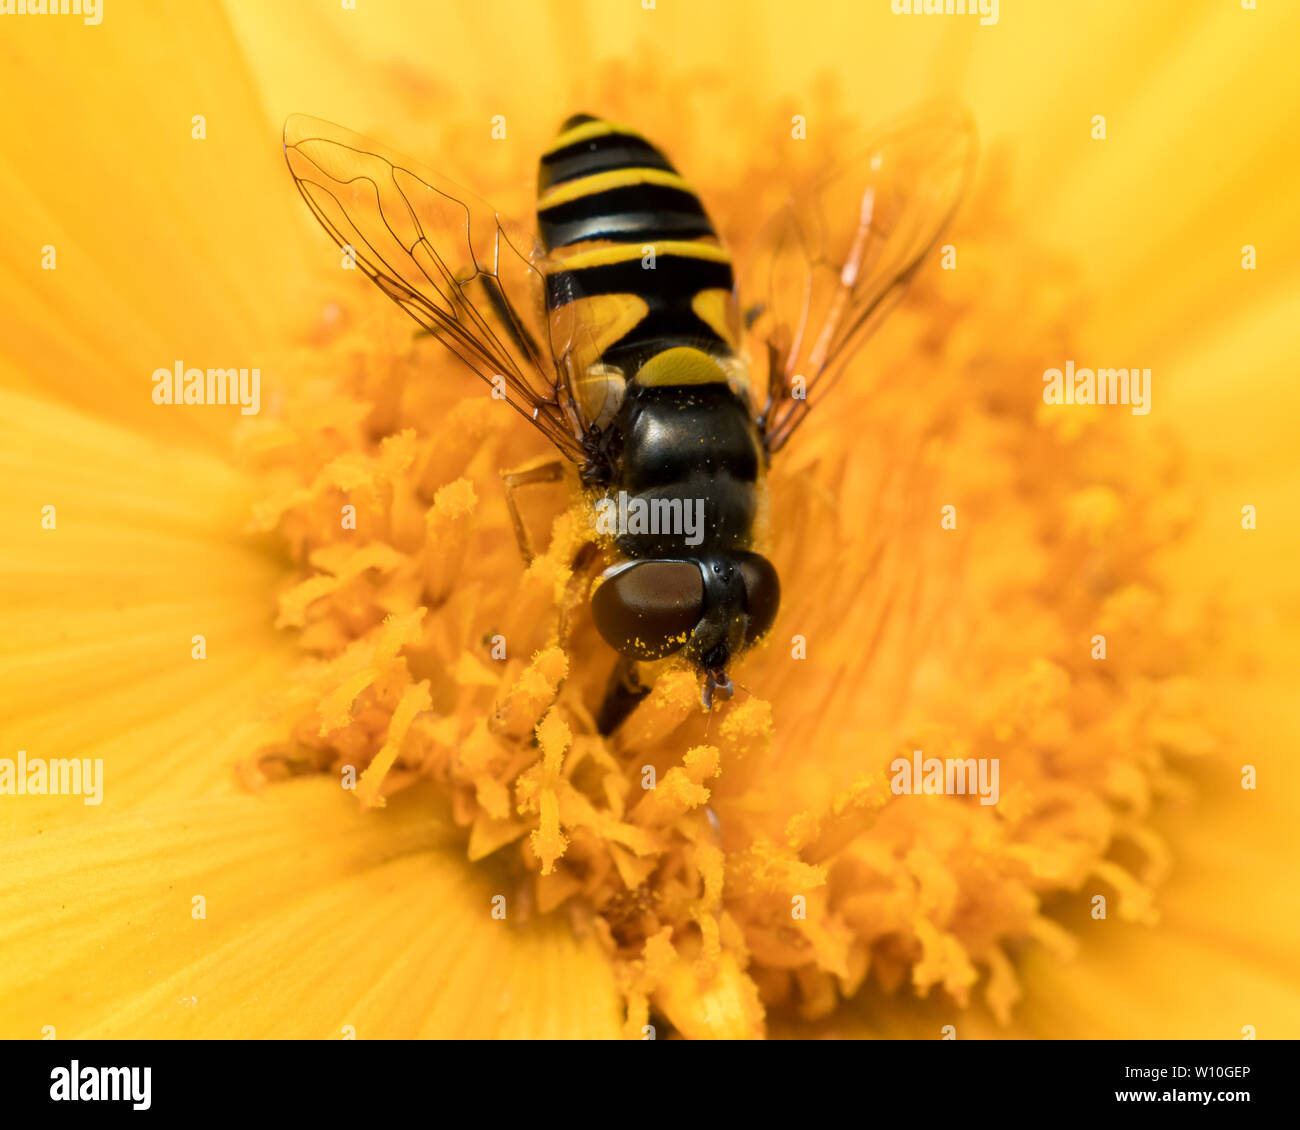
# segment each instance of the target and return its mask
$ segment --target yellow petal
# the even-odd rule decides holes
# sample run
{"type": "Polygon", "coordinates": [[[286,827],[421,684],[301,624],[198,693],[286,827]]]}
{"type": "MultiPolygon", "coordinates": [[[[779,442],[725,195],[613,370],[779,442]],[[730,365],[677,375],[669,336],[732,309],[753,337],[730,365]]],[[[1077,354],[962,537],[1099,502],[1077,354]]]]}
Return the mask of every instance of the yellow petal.
{"type": "Polygon", "coordinates": [[[276,557],[237,536],[251,496],[249,484],[223,461],[163,439],[148,439],[66,408],[0,391],[0,523],[6,531],[6,550],[0,558],[0,590],[22,596],[0,604],[0,679],[6,704],[0,715],[0,757],[103,759],[103,805],[87,808],[78,797],[0,797],[0,836],[123,812],[140,803],[235,788],[234,765],[250,753],[267,687],[286,677],[295,656],[269,625],[267,604],[283,574],[276,557]]]}
{"type": "Polygon", "coordinates": [[[482,871],[466,866],[446,820],[430,815],[429,796],[404,793],[381,812],[360,813],[354,799],[325,779],[285,783],[255,795],[231,795],[147,809],[11,843],[0,885],[0,1032],[7,1038],[36,1037],[49,1024],[60,1038],[216,1037],[381,1038],[603,1037],[616,1035],[621,1021],[610,968],[591,940],[579,942],[565,921],[519,922],[523,905],[482,871]],[[493,918],[493,898],[503,896],[506,918],[493,918]]]}

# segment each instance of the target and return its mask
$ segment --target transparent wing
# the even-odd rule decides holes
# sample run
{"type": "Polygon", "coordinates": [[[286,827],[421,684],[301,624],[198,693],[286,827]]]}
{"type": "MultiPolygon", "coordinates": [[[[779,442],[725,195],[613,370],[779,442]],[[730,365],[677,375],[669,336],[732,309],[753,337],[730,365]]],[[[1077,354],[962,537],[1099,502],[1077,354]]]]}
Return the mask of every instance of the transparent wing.
{"type": "Polygon", "coordinates": [[[805,197],[792,199],[766,228],[746,273],[746,301],[759,303],[752,325],[762,341],[768,362],[767,395],[758,419],[769,453],[778,451],[840,376],[847,361],[896,305],[914,274],[938,240],[957,207],[973,169],[976,150],[974,125],[962,109],[942,108],[917,111],[893,123],[856,159],[847,163],[805,197]]]}
{"type": "Polygon", "coordinates": [[[497,387],[511,405],[532,422],[570,459],[583,464],[589,427],[572,395],[576,358],[592,338],[593,327],[578,324],[576,311],[566,307],[547,317],[542,291],[548,266],[541,243],[466,190],[359,135],[328,122],[296,114],[284,123],[284,149],[289,168],[302,197],[339,246],[352,249],[356,263],[384,292],[482,378],[497,387]]]}

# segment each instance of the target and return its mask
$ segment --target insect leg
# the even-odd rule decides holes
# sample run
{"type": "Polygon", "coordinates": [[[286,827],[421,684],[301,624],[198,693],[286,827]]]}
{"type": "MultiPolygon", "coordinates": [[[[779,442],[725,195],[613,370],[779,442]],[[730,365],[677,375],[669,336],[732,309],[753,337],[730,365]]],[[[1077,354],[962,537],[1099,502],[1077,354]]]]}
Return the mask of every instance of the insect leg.
{"type": "Polygon", "coordinates": [[[480,274],[479,277],[486,295],[502,325],[520,350],[527,354],[539,368],[545,368],[539,347],[527,328],[517,316],[496,278],[490,275],[480,274]]]}
{"type": "Polygon", "coordinates": [[[650,692],[651,688],[642,684],[638,676],[636,661],[621,655],[611,674],[604,697],[596,715],[598,732],[607,737],[632,713],[635,708],[650,692]]]}
{"type": "Polygon", "coordinates": [[[526,565],[531,564],[535,554],[515,498],[514,492],[521,487],[563,481],[565,463],[558,459],[513,471],[500,472],[505,486],[505,497],[519,549],[526,565]]]}
{"type": "Polygon", "coordinates": [[[561,608],[558,634],[561,645],[567,648],[572,636],[574,610],[583,602],[582,595],[590,589],[593,571],[599,568],[599,555],[594,542],[585,542],[577,552],[571,564],[571,575],[566,587],[566,596],[561,608]]]}
{"type": "Polygon", "coordinates": [[[768,385],[764,407],[756,422],[763,445],[766,464],[770,466],[771,452],[768,432],[773,423],[771,416],[773,411],[784,394],[785,376],[779,351],[774,342],[768,342],[768,385]]]}

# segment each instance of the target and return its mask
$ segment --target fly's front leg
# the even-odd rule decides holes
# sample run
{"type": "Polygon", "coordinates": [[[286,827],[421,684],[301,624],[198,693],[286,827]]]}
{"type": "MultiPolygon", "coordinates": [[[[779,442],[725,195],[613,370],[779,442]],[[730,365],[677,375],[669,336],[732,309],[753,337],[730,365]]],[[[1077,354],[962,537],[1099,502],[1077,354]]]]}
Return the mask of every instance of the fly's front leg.
{"type": "Polygon", "coordinates": [[[565,461],[555,459],[509,471],[500,472],[505,488],[505,497],[519,549],[526,565],[530,565],[536,555],[516,501],[514,492],[521,487],[562,481],[565,469],[565,461]]]}
{"type": "Polygon", "coordinates": [[[571,564],[571,576],[566,588],[565,598],[560,611],[559,638],[561,645],[568,649],[572,635],[576,610],[585,603],[584,595],[589,591],[595,571],[599,569],[599,556],[596,545],[590,541],[584,543],[576,554],[571,564]]]}
{"type": "Polygon", "coordinates": [[[600,734],[608,736],[627,718],[652,689],[641,681],[636,661],[621,655],[610,676],[602,702],[597,712],[597,727],[600,734]]]}

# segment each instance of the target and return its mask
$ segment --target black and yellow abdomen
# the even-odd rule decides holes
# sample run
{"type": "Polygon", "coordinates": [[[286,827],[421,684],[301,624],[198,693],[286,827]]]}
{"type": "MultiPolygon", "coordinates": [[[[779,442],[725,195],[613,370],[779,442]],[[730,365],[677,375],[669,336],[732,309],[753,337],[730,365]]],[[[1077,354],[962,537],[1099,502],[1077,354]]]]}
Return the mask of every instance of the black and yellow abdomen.
{"type": "Polygon", "coordinates": [[[604,360],[633,373],[654,354],[675,346],[689,346],[714,355],[731,355],[737,345],[727,319],[734,281],[731,263],[697,194],[653,144],[629,129],[583,115],[568,119],[553,146],[541,157],[537,208],[540,234],[558,269],[547,278],[547,304],[552,311],[574,301],[601,306],[599,322],[610,329],[597,345],[604,360]]]}

